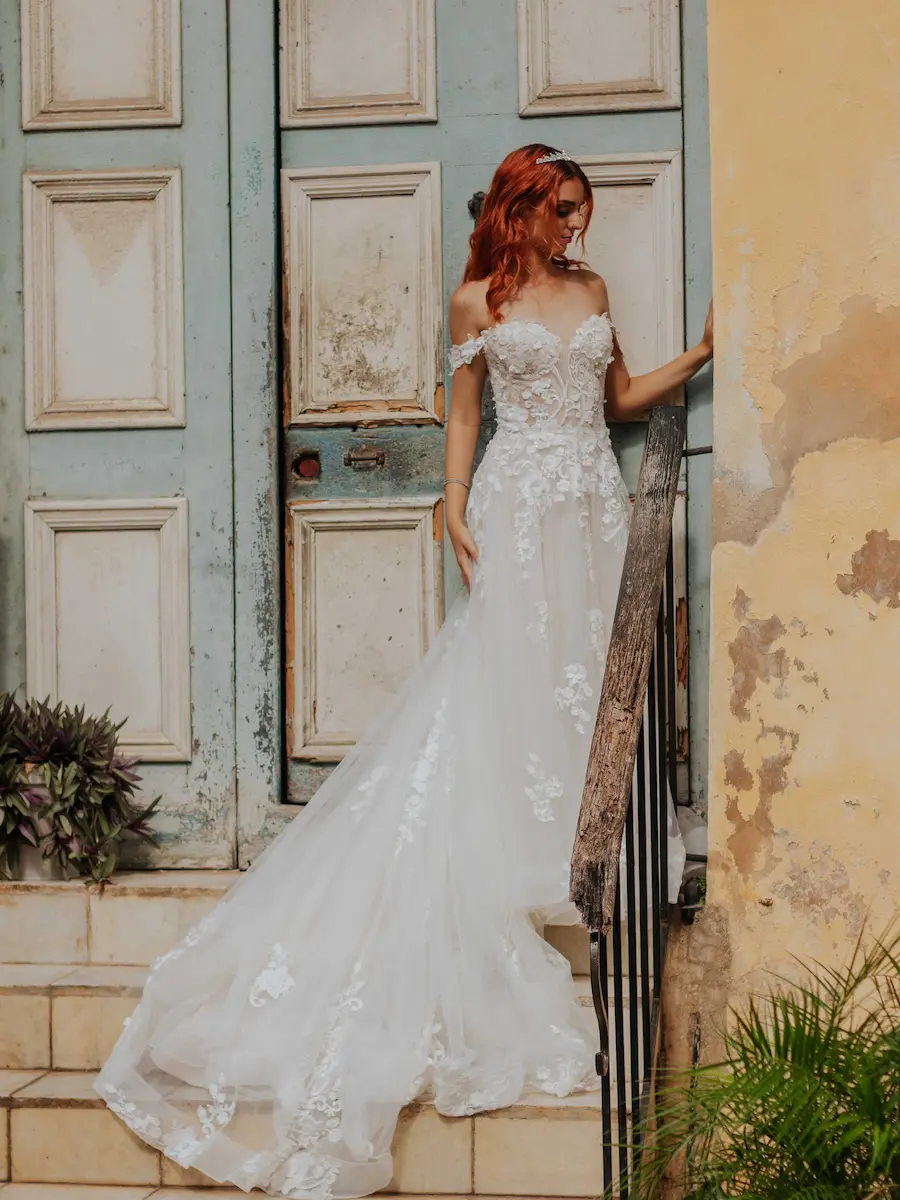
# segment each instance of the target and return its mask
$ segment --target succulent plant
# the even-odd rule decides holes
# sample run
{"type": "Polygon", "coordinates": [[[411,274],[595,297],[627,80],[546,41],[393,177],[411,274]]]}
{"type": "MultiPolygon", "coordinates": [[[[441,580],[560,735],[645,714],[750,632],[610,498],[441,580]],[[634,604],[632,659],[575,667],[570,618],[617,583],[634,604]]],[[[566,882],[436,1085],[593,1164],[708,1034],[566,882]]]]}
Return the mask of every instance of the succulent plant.
{"type": "Polygon", "coordinates": [[[15,870],[22,840],[37,846],[40,837],[46,838],[44,854],[56,856],[64,868],[71,866],[92,882],[106,881],[116,867],[121,841],[126,834],[154,842],[148,819],[159,805],[159,797],[143,808],[134,801],[140,777],[134,770],[137,760],[123,757],[117,750],[117,737],[123,723],[111,722],[108,709],[101,717],[87,716],[83,708],[30,700],[22,709],[10,695],[0,695],[0,871],[10,876],[15,870]]]}

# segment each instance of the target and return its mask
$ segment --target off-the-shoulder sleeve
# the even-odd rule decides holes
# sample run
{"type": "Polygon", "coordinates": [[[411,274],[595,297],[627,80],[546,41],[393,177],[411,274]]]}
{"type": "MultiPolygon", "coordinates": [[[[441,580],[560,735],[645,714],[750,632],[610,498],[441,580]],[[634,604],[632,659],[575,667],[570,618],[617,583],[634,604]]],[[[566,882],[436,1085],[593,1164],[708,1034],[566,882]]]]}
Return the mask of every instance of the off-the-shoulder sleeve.
{"type": "Polygon", "coordinates": [[[477,355],[484,350],[484,337],[480,336],[476,338],[470,335],[462,345],[451,345],[448,352],[448,360],[451,373],[455,372],[461,366],[470,364],[477,355]]]}

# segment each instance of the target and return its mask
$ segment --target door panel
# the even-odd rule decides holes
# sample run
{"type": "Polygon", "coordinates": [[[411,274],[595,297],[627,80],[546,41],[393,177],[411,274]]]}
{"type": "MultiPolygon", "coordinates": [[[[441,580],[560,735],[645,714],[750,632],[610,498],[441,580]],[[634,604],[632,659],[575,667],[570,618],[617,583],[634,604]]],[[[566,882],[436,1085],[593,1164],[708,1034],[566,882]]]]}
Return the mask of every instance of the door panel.
{"type": "Polygon", "coordinates": [[[154,171],[54,172],[28,171],[24,177],[25,387],[26,424],[29,430],[185,425],[181,170],[177,168],[154,171]]]}
{"type": "Polygon", "coordinates": [[[358,0],[281,0],[281,123],[284,128],[315,125],[391,123],[397,121],[433,121],[436,115],[434,0],[378,0],[377,4],[360,4],[358,0]]]}
{"type": "Polygon", "coordinates": [[[627,4],[599,4],[594,0],[519,0],[519,55],[520,109],[521,115],[581,113],[677,107],[680,101],[680,37],[678,0],[640,0],[627,4]]]}
{"type": "Polygon", "coordinates": [[[294,617],[288,662],[288,702],[291,708],[289,751],[297,759],[334,761],[342,757],[387,703],[428,648],[443,617],[441,555],[443,527],[440,500],[392,499],[291,505],[291,522],[288,599],[294,617]]]}
{"type": "Polygon", "coordinates": [[[101,714],[111,707],[113,720],[127,718],[118,740],[122,753],[145,762],[183,762],[191,758],[190,643],[187,500],[177,497],[170,500],[92,501],[31,500],[25,506],[26,566],[27,679],[30,693],[39,697],[58,696],[83,704],[88,713],[101,714]]]}
{"type": "Polygon", "coordinates": [[[22,0],[22,126],[27,130],[149,125],[176,125],[181,123],[181,6],[179,0],[94,0],[22,0]]]}
{"type": "MultiPolygon", "coordinates": [[[[437,8],[437,122],[427,126],[381,112],[377,128],[370,112],[343,110],[340,128],[297,128],[297,105],[282,110],[283,228],[286,285],[284,488],[288,574],[286,625],[289,800],[307,800],[361,730],[428,644],[412,637],[412,612],[426,585],[404,563],[383,499],[406,503],[439,513],[443,462],[444,368],[439,306],[427,308],[443,274],[443,303],[459,281],[472,225],[467,203],[474,191],[486,189],[496,163],[512,147],[535,139],[562,146],[582,160],[595,186],[597,217],[588,249],[594,267],[609,274],[616,321],[635,370],[651,369],[683,345],[680,182],[681,122],[679,112],[609,112],[605,110],[678,106],[678,4],[670,0],[649,0],[602,23],[603,43],[584,37],[587,0],[522,0],[502,0],[486,5],[450,0],[437,8]],[[343,530],[344,547],[321,559],[316,577],[329,576],[323,591],[312,585],[308,552],[298,546],[299,529],[319,510],[354,513],[362,502],[370,518],[367,536],[343,530]],[[425,172],[429,174],[413,194],[385,196],[385,181],[425,172]],[[389,642],[402,604],[406,633],[397,647],[389,642]],[[429,203],[435,207],[429,234],[422,224],[429,203]],[[311,596],[322,608],[314,621],[308,607],[311,596]]],[[[614,432],[632,485],[641,436],[622,429],[614,432]]],[[[339,70],[346,80],[364,76],[363,52],[350,37],[339,70]]],[[[447,554],[444,589],[450,603],[462,586],[453,556],[447,554]]],[[[281,83],[303,96],[302,63],[291,49],[281,63],[301,78],[281,83]]],[[[283,0],[282,24],[299,19],[301,0],[283,0]]],[[[366,62],[393,31],[373,33],[366,62]]]]}
{"type": "Polygon", "coordinates": [[[439,164],[427,163],[354,170],[339,167],[326,172],[284,171],[283,198],[286,239],[285,269],[288,280],[288,350],[290,385],[289,424],[306,425],[439,421],[443,418],[442,313],[439,164]]]}

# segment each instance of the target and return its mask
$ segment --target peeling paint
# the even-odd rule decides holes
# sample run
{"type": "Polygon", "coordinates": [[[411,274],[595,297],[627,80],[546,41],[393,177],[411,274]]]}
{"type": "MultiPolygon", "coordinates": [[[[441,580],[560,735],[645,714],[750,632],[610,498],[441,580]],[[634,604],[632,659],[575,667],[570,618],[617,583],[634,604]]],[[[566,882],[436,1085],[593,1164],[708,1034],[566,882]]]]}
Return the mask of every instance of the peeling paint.
{"type": "Polygon", "coordinates": [[[742,791],[749,791],[753,786],[753,775],[745,765],[743,752],[731,749],[725,757],[725,782],[728,787],[732,787],[742,791]]]}
{"type": "Polygon", "coordinates": [[[788,868],[782,881],[774,887],[776,897],[787,901],[795,915],[800,916],[807,920],[819,920],[827,924],[841,918],[852,936],[858,935],[865,919],[867,904],[863,891],[852,886],[848,870],[828,844],[816,841],[807,846],[803,865],[795,864],[788,868]]]}
{"type": "Polygon", "coordinates": [[[851,573],[837,576],[836,583],[838,588],[844,595],[851,596],[868,595],[877,605],[886,599],[888,608],[900,608],[900,541],[889,538],[887,530],[877,531],[871,530],[867,533],[865,544],[851,557],[851,573]]]}
{"type": "Polygon", "coordinates": [[[403,323],[403,311],[399,305],[392,305],[381,289],[373,289],[372,296],[352,296],[352,304],[340,308],[321,300],[316,305],[316,339],[320,358],[318,369],[332,402],[349,397],[354,398],[348,403],[354,408],[358,407],[360,395],[367,398],[391,400],[403,391],[405,371],[397,364],[392,362],[395,330],[403,323]]]}
{"type": "Polygon", "coordinates": [[[787,655],[784,648],[773,649],[773,644],[785,634],[785,627],[776,615],[763,620],[748,619],[740,628],[736,636],[729,646],[729,654],[734,667],[731,682],[731,712],[742,721],[749,720],[748,702],[760,682],[777,681],[782,684],[787,677],[789,668],[787,655]]]}
{"type": "Polygon", "coordinates": [[[762,851],[771,847],[774,828],[770,816],[770,801],[761,799],[750,816],[746,819],[742,814],[736,797],[728,797],[725,815],[735,830],[728,839],[727,844],[732,858],[739,872],[745,879],[749,878],[762,851]]]}
{"type": "MultiPolygon", "coordinates": [[[[760,487],[761,471],[745,464],[740,472],[716,471],[715,540],[734,540],[752,544],[763,530],[776,519],[793,479],[795,466],[805,455],[821,450],[836,441],[861,436],[885,441],[900,437],[900,407],[896,403],[896,379],[900,377],[900,307],[879,308],[873,297],[859,296],[842,304],[843,322],[837,330],[823,337],[820,347],[772,374],[772,383],[784,399],[773,418],[758,425],[770,486],[760,487]]],[[[749,462],[755,461],[757,440],[729,418],[729,441],[750,448],[749,462]]]]}

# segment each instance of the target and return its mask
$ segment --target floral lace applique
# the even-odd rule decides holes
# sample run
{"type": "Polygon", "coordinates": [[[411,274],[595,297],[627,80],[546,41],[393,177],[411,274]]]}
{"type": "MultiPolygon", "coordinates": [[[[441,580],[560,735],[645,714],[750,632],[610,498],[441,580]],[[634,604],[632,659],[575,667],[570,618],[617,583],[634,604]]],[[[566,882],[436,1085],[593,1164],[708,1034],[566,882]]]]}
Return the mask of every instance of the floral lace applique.
{"type": "Polygon", "coordinates": [[[158,1144],[162,1141],[162,1131],[160,1123],[156,1117],[150,1114],[139,1112],[134,1102],[127,1101],[120,1090],[111,1085],[105,1085],[106,1102],[111,1111],[123,1120],[125,1124],[141,1137],[158,1144]]]}
{"type": "Polygon", "coordinates": [[[399,826],[394,854],[399,854],[404,845],[413,843],[416,830],[423,827],[425,823],[424,815],[428,804],[428,793],[437,769],[439,753],[445,732],[447,701],[445,697],[436,712],[423,749],[413,769],[410,784],[411,790],[404,807],[403,818],[399,826]]]}
{"type": "Polygon", "coordinates": [[[188,1169],[193,1165],[203,1148],[203,1141],[197,1137],[194,1131],[186,1126],[176,1126],[165,1134],[162,1141],[163,1150],[166,1156],[183,1168],[188,1169]]]}
{"type": "Polygon", "coordinates": [[[484,350],[484,336],[474,337],[470,335],[465,342],[459,345],[451,345],[448,351],[448,363],[451,374],[464,365],[470,364],[478,354],[484,350]]]}
{"type": "Polygon", "coordinates": [[[554,689],[554,697],[560,709],[569,711],[573,718],[576,730],[580,735],[585,733],[586,725],[591,719],[591,714],[584,706],[584,701],[593,695],[593,689],[587,681],[587,669],[583,664],[573,663],[566,667],[566,686],[554,689]]]}
{"type": "Polygon", "coordinates": [[[198,1105],[196,1112],[203,1136],[199,1138],[194,1129],[185,1125],[177,1125],[163,1134],[160,1121],[153,1115],[140,1112],[134,1103],[125,1101],[120,1091],[111,1085],[106,1085],[104,1089],[108,1106],[138,1135],[161,1147],[167,1156],[184,1168],[192,1166],[212,1137],[221,1129],[228,1125],[234,1115],[236,1104],[233,1099],[229,1099],[227,1086],[224,1076],[220,1075],[218,1081],[209,1085],[210,1103],[198,1105]]]}
{"type": "Polygon", "coordinates": [[[579,523],[586,532],[585,550],[591,575],[590,498],[597,495],[604,501],[600,520],[592,525],[605,541],[624,541],[627,496],[603,416],[605,371],[613,353],[613,331],[607,315],[589,317],[575,332],[568,345],[538,322],[513,319],[500,324],[464,345],[468,356],[483,348],[488,361],[497,414],[497,430],[474,477],[467,510],[470,528],[476,536],[494,494],[512,491],[515,499],[514,526],[514,554],[526,577],[541,543],[541,520],[554,504],[576,501],[579,506],[579,523]]]}
{"type": "Polygon", "coordinates": [[[287,1161],[285,1178],[279,1189],[282,1194],[292,1200],[332,1200],[334,1184],[340,1174],[340,1164],[332,1158],[310,1151],[298,1151],[287,1161]]]}
{"type": "Polygon", "coordinates": [[[364,813],[370,809],[373,803],[380,783],[391,774],[391,768],[385,764],[377,765],[366,779],[358,785],[357,791],[362,794],[362,798],[354,802],[349,808],[359,821],[364,813]]]}
{"type": "Polygon", "coordinates": [[[296,984],[287,967],[287,955],[281,944],[276,943],[272,946],[266,966],[253,982],[249,997],[250,1004],[255,1007],[263,1007],[267,1002],[267,998],[278,999],[288,993],[296,984]]]}
{"type": "Polygon", "coordinates": [[[350,980],[331,1007],[318,1061],[309,1080],[296,1081],[278,1098],[290,1114],[287,1130],[277,1149],[284,1162],[283,1171],[272,1181],[284,1195],[302,1200],[332,1200],[332,1186],[339,1174],[340,1165],[325,1149],[324,1144],[340,1141],[342,1110],[340,1095],[340,1057],[350,1018],[364,1007],[360,995],[364,988],[361,963],[356,961],[350,980]]]}
{"type": "Polygon", "coordinates": [[[548,777],[546,773],[541,767],[539,757],[532,752],[526,765],[527,771],[534,781],[533,785],[525,788],[526,795],[531,801],[534,813],[539,821],[549,822],[556,820],[553,805],[563,794],[564,789],[561,781],[555,776],[548,777]]]}
{"type": "Polygon", "coordinates": [[[536,611],[536,616],[535,620],[527,625],[526,631],[531,638],[536,641],[547,641],[547,636],[549,609],[548,601],[542,600],[538,600],[535,605],[536,611]]]}
{"type": "Polygon", "coordinates": [[[588,617],[591,646],[598,661],[602,663],[605,661],[607,648],[606,622],[602,610],[598,608],[589,609],[588,617]]]}
{"type": "Polygon", "coordinates": [[[224,1075],[220,1075],[217,1083],[210,1084],[208,1088],[212,1102],[208,1105],[200,1105],[197,1109],[197,1116],[204,1134],[208,1138],[213,1136],[217,1129],[226,1126],[231,1120],[235,1112],[236,1102],[227,1098],[227,1087],[224,1075]]]}

